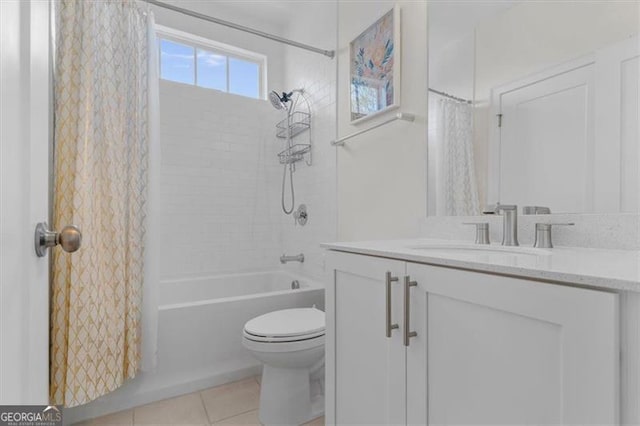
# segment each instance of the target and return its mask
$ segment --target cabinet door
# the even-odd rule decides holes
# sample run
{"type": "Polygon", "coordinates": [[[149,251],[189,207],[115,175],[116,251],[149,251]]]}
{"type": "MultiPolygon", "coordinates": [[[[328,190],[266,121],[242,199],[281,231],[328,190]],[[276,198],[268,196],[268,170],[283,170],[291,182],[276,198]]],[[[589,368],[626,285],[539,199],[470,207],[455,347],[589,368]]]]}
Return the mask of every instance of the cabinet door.
{"type": "Polygon", "coordinates": [[[328,424],[405,424],[406,365],[405,350],[400,337],[400,329],[392,329],[390,338],[386,336],[386,312],[387,296],[385,275],[388,271],[399,280],[390,283],[391,323],[401,324],[401,281],[404,274],[404,262],[366,256],[335,252],[330,252],[328,256],[329,276],[326,281],[327,329],[327,343],[326,420],[328,424]]]}
{"type": "Polygon", "coordinates": [[[407,264],[407,273],[418,285],[411,288],[411,328],[417,332],[407,349],[407,415],[409,424],[615,424],[618,420],[619,358],[618,333],[618,298],[616,294],[494,275],[425,265],[407,264]]]}

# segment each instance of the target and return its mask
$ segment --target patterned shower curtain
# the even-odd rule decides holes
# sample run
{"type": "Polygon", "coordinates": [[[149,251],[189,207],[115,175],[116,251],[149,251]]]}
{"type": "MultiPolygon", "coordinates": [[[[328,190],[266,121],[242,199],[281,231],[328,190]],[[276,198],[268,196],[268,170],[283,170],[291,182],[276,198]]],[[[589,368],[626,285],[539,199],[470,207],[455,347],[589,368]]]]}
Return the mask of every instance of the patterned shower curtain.
{"type": "Polygon", "coordinates": [[[141,352],[141,304],[143,280],[148,158],[148,62],[149,44],[147,15],[131,0],[62,0],[56,3],[55,113],[54,186],[54,230],[69,224],[79,225],[84,234],[83,247],[73,255],[53,249],[51,314],[50,395],[52,403],[73,406],[86,403],[121,386],[126,379],[134,377],[140,366],[141,352]]]}
{"type": "Polygon", "coordinates": [[[467,216],[480,214],[473,148],[473,111],[471,105],[446,98],[442,98],[430,103],[430,107],[434,107],[435,123],[434,130],[438,154],[437,190],[438,198],[436,202],[439,215],[460,215],[467,216]]]}

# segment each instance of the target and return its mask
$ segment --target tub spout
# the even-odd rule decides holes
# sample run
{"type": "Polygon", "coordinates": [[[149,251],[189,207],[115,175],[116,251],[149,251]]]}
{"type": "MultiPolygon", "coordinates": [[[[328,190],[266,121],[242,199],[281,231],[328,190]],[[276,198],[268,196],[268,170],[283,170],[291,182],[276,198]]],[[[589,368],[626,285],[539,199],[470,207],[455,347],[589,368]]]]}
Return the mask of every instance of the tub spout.
{"type": "Polygon", "coordinates": [[[300,254],[293,256],[288,256],[284,253],[280,258],[280,262],[283,264],[294,261],[302,263],[304,262],[304,255],[305,254],[301,253],[300,254]]]}

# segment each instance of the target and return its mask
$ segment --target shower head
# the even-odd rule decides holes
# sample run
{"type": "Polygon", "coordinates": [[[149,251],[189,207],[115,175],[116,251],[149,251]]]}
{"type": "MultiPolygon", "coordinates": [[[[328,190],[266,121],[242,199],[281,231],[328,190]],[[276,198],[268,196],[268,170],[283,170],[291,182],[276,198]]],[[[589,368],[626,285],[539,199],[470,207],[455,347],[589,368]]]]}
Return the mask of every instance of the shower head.
{"type": "Polygon", "coordinates": [[[291,96],[292,98],[293,93],[300,92],[298,93],[303,93],[303,89],[295,89],[288,93],[284,92],[280,95],[275,91],[271,91],[269,94],[269,100],[274,108],[279,109],[287,109],[287,103],[291,101],[291,96]]]}
{"type": "Polygon", "coordinates": [[[279,110],[281,109],[285,109],[286,105],[285,102],[289,101],[288,100],[288,96],[286,96],[286,93],[283,93],[283,97],[282,97],[275,91],[271,91],[269,94],[269,99],[273,107],[279,110]]]}

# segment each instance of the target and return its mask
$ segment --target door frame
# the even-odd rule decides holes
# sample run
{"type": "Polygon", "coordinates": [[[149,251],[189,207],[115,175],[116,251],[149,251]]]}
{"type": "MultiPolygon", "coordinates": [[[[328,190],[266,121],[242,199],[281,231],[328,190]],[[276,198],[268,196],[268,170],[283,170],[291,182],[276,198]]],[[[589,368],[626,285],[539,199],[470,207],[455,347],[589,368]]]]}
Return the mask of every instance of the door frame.
{"type": "Polygon", "coordinates": [[[510,92],[541,81],[591,65],[595,63],[595,54],[591,54],[572,60],[532,73],[525,77],[491,89],[490,95],[489,116],[490,123],[489,130],[488,164],[487,189],[485,203],[492,204],[500,200],[501,147],[501,128],[499,124],[498,116],[502,115],[502,96],[510,92]]]}
{"type": "Polygon", "coordinates": [[[49,257],[37,258],[34,248],[34,231],[36,224],[49,219],[50,185],[49,179],[51,139],[51,42],[50,38],[51,10],[50,0],[0,1],[0,47],[2,51],[2,91],[0,112],[1,132],[0,157],[2,175],[0,179],[0,374],[0,404],[48,404],[49,370],[49,257]]]}

